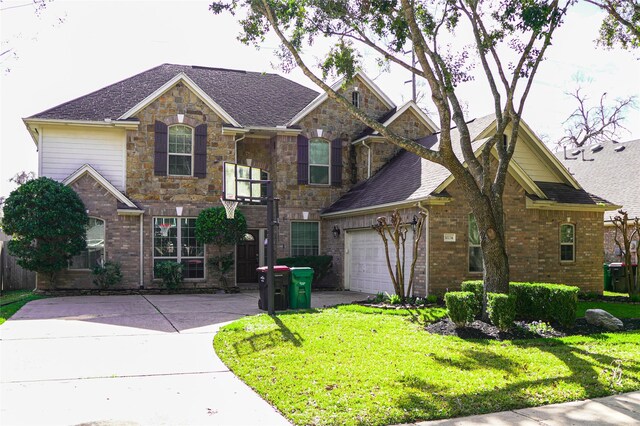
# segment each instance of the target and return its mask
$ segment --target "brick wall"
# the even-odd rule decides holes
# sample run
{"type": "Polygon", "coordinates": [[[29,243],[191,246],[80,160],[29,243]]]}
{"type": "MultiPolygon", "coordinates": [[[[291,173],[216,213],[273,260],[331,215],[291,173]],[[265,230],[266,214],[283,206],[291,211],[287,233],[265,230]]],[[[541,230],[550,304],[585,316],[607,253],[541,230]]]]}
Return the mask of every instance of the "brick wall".
{"type": "MultiPolygon", "coordinates": [[[[139,288],[139,216],[123,216],[117,214],[117,200],[100,184],[90,176],[85,174],[70,186],[76,191],[84,203],[89,216],[105,220],[105,260],[120,263],[123,276],[123,280],[118,288],[139,288]]],[[[90,270],[73,270],[69,269],[60,272],[57,277],[56,285],[58,289],[93,289],[97,288],[93,283],[93,276],[90,270]]],[[[51,287],[47,277],[39,273],[37,283],[39,289],[47,289],[51,287]]]]}

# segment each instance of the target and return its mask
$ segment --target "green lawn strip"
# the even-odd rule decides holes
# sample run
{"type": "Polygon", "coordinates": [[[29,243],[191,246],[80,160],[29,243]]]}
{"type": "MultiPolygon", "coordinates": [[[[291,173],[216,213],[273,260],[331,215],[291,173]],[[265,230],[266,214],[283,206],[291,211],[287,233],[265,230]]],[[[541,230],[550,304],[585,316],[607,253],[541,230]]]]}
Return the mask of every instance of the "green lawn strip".
{"type": "Polygon", "coordinates": [[[577,317],[579,318],[584,317],[587,309],[602,309],[616,317],[621,318],[640,318],[640,304],[607,302],[593,301],[578,301],[577,317]]]}
{"type": "Polygon", "coordinates": [[[611,297],[629,297],[628,293],[620,293],[608,291],[604,291],[603,294],[604,296],[611,297]]]}
{"type": "Polygon", "coordinates": [[[405,316],[364,314],[342,307],[307,313],[248,317],[222,328],[215,338],[214,347],[225,364],[295,424],[342,425],[383,425],[485,413],[601,396],[640,389],[640,332],[521,341],[467,341],[454,337],[434,335],[425,332],[419,322],[410,321],[405,316]],[[620,381],[614,372],[618,367],[623,373],[620,381]]]}
{"type": "Polygon", "coordinates": [[[0,321],[0,325],[4,323],[8,319],[23,306],[29,302],[35,300],[45,298],[46,296],[35,294],[30,290],[15,290],[4,292],[0,298],[0,321]]]}

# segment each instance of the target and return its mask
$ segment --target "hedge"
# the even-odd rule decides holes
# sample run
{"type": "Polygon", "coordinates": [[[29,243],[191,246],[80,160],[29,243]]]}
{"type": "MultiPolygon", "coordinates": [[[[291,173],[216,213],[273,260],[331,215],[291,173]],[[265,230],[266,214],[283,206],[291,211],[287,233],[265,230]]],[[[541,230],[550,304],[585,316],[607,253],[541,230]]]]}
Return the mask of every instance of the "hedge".
{"type": "Polygon", "coordinates": [[[514,295],[510,294],[492,293],[487,293],[487,312],[492,324],[493,324],[502,331],[508,331],[513,325],[516,314],[516,300],[514,295]]]}
{"type": "Polygon", "coordinates": [[[476,296],[471,292],[447,292],[444,297],[449,316],[454,323],[459,327],[465,326],[467,324],[473,322],[478,308],[477,305],[476,296]]]}
{"type": "Polygon", "coordinates": [[[461,286],[461,291],[474,293],[476,299],[477,307],[476,316],[480,315],[482,311],[483,302],[483,298],[484,284],[482,280],[470,280],[468,281],[464,281],[461,286]]]}
{"type": "Polygon", "coordinates": [[[328,274],[332,265],[332,256],[325,255],[321,256],[302,256],[276,259],[276,265],[285,265],[289,267],[311,267],[314,271],[312,286],[314,286],[328,274]]]}
{"type": "MultiPolygon", "coordinates": [[[[579,287],[558,284],[538,283],[510,282],[509,287],[509,293],[515,296],[516,310],[516,318],[524,320],[555,321],[565,326],[570,326],[574,324],[577,310],[577,298],[579,291],[579,287]]],[[[461,289],[474,293],[477,300],[482,300],[482,281],[478,280],[462,282],[461,289]]]]}

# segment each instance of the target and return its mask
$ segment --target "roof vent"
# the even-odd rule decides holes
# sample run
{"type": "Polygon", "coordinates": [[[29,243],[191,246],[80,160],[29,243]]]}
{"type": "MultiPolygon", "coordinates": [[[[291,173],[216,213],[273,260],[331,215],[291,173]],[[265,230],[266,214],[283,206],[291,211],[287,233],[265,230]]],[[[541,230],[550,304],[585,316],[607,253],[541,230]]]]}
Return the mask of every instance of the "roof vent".
{"type": "Polygon", "coordinates": [[[575,150],[570,153],[571,155],[576,156],[580,154],[581,150],[577,149],[579,150],[575,150]]]}
{"type": "Polygon", "coordinates": [[[618,146],[614,148],[614,151],[619,152],[623,151],[625,148],[625,146],[623,145],[619,146],[618,146]]]}
{"type": "Polygon", "coordinates": [[[591,152],[594,153],[601,151],[603,148],[604,147],[600,144],[597,144],[591,148],[591,152]]]}

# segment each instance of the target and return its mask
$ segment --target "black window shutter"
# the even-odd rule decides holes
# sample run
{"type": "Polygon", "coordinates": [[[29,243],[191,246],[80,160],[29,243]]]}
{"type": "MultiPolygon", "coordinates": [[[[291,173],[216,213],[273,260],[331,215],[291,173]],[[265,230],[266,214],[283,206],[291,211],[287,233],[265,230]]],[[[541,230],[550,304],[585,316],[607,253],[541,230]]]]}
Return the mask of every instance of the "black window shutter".
{"type": "Polygon", "coordinates": [[[167,131],[167,125],[164,123],[159,121],[155,121],[155,130],[154,128],[155,136],[154,161],[154,174],[158,176],[167,176],[167,154],[168,150],[167,143],[168,136],[167,131]]]}
{"type": "Polygon", "coordinates": [[[331,182],[332,186],[342,186],[342,170],[343,166],[342,161],[342,139],[334,139],[331,144],[331,182]]]}
{"type": "Polygon", "coordinates": [[[308,138],[300,134],[297,138],[298,176],[298,184],[308,184],[308,177],[309,155],[309,142],[308,138]]]}
{"type": "Polygon", "coordinates": [[[207,159],[206,161],[207,141],[207,124],[201,124],[195,128],[194,158],[194,176],[200,178],[206,177],[207,159]]]}

